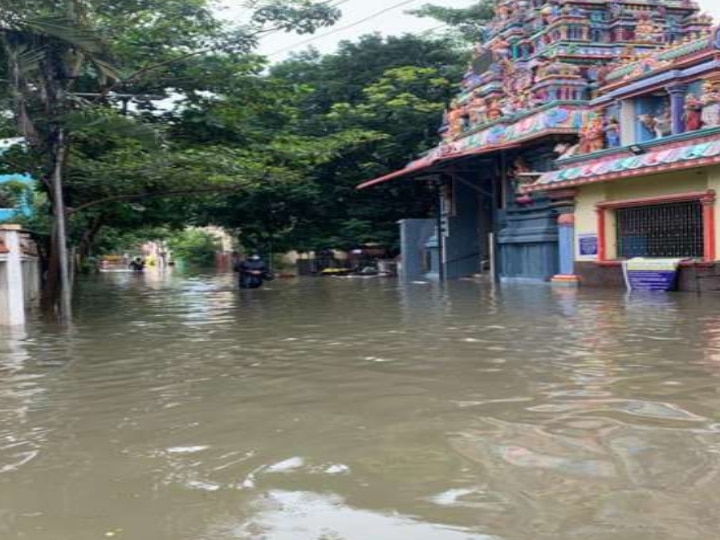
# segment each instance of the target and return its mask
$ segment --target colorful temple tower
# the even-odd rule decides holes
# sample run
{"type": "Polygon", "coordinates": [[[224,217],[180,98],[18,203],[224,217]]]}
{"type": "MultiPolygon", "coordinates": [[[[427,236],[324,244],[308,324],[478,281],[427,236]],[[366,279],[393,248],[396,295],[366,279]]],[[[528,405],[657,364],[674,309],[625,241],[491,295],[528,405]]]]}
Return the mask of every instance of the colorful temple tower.
{"type": "MultiPolygon", "coordinates": [[[[562,228],[558,229],[558,216],[573,206],[562,192],[523,190],[542,174],[553,170],[558,156],[576,149],[581,133],[584,152],[604,149],[606,137],[619,146],[621,114],[610,123],[594,113],[590,103],[601,97],[613,79],[618,63],[638,65],[653,64],[656,52],[667,47],[682,47],[711,35],[712,21],[692,0],[502,0],[497,3],[495,15],[474,51],[458,96],[449,106],[440,131],[441,143],[428,154],[409,164],[404,170],[364,183],[361,188],[397,178],[432,179],[440,188],[442,213],[437,238],[438,259],[448,279],[483,271],[483,261],[491,261],[499,277],[544,280],[569,269],[560,269],[562,228]],[[612,139],[615,128],[618,140],[612,139]]],[[[659,118],[662,104],[657,100],[637,112],[659,118]]]]}
{"type": "Polygon", "coordinates": [[[586,114],[578,145],[567,148],[556,164],[556,170],[547,172],[521,188],[525,194],[540,194],[567,201],[566,234],[561,241],[562,274],[555,279],[567,282],[578,281],[587,285],[622,285],[624,278],[623,266],[642,259],[675,261],[680,267],[677,273],[680,288],[686,290],[719,289],[720,283],[718,256],[720,252],[720,233],[716,216],[716,195],[720,189],[720,30],[676,40],[651,56],[626,59],[609,72],[586,114]]]}

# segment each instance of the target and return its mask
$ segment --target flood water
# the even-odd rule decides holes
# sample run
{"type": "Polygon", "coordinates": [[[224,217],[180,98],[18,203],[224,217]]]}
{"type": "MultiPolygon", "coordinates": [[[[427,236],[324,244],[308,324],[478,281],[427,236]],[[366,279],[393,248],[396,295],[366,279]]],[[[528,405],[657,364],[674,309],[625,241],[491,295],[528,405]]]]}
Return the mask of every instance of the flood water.
{"type": "Polygon", "coordinates": [[[720,296],[627,296],[620,292],[554,290],[545,286],[508,286],[496,291],[487,284],[460,281],[444,289],[421,283],[403,285],[393,280],[336,278],[278,281],[262,291],[235,291],[232,276],[161,276],[106,275],[83,283],[75,328],[66,332],[36,321],[26,332],[0,335],[0,537],[4,540],[91,540],[109,538],[136,540],[713,540],[720,536],[720,296]]]}

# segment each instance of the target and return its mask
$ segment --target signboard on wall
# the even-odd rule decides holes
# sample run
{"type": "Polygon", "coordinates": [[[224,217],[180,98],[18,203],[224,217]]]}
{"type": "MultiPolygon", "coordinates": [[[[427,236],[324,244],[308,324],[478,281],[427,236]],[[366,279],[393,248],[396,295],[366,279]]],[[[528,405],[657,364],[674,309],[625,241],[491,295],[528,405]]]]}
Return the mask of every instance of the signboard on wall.
{"type": "Polygon", "coordinates": [[[598,249],[599,243],[597,234],[578,234],[578,252],[580,257],[589,258],[597,258],[598,254],[598,249]]]}
{"type": "Polygon", "coordinates": [[[629,291],[664,292],[675,290],[677,282],[678,272],[679,266],[682,259],[654,259],[634,258],[623,262],[623,271],[627,287],[629,291]]]}

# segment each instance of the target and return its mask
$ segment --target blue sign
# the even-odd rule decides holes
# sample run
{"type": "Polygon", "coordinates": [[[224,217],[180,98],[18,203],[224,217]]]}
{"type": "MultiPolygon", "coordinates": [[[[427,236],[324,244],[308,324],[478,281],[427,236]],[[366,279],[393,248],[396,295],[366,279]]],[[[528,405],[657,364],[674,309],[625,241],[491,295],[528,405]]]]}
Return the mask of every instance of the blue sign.
{"type": "Polygon", "coordinates": [[[679,259],[649,259],[635,258],[624,262],[623,266],[626,284],[629,291],[665,292],[675,290],[678,276],[679,259]]]}
{"type": "Polygon", "coordinates": [[[595,258],[598,254],[598,236],[593,234],[588,234],[584,235],[578,235],[579,248],[579,252],[580,256],[587,257],[594,256],[595,258]]]}

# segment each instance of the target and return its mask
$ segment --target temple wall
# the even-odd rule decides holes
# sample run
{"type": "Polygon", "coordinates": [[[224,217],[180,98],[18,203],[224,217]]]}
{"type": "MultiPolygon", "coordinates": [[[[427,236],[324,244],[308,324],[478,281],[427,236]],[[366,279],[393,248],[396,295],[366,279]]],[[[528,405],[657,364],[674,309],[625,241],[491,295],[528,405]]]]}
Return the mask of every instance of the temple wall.
{"type": "MultiPolygon", "coordinates": [[[[606,200],[606,192],[607,184],[592,184],[587,186],[580,188],[576,199],[575,218],[575,227],[576,235],[597,235],[597,221],[596,204],[606,200]]],[[[578,242],[575,243],[576,260],[591,260],[595,257],[581,255],[578,242]]]]}
{"type": "MultiPolygon", "coordinates": [[[[720,165],[706,168],[616,181],[610,183],[586,185],[578,188],[576,197],[575,218],[576,239],[575,244],[575,271],[582,285],[598,287],[624,287],[621,265],[613,260],[617,257],[614,213],[609,211],[605,213],[606,225],[606,261],[598,263],[597,256],[582,253],[581,242],[582,237],[600,237],[598,229],[597,204],[606,202],[642,199],[702,192],[713,190],[720,196],[720,165]]],[[[714,234],[715,238],[715,260],[686,265],[680,270],[679,290],[689,291],[704,290],[720,290],[720,215],[720,198],[715,204],[714,234]]]]}
{"type": "MultiPolygon", "coordinates": [[[[669,195],[703,191],[714,188],[720,194],[720,167],[709,170],[695,170],[615,181],[611,183],[595,184],[580,187],[576,198],[575,221],[576,235],[598,235],[597,203],[643,198],[659,197],[669,195]]],[[[615,224],[611,212],[606,217],[607,258],[612,259],[616,257],[615,224]]],[[[594,256],[588,256],[581,253],[579,242],[575,243],[576,260],[581,261],[595,260],[594,256]]],[[[715,252],[720,254],[720,240],[715,252]]]]}
{"type": "MultiPolygon", "coordinates": [[[[713,190],[717,193],[719,201],[720,201],[720,165],[706,169],[707,177],[707,188],[713,190]]],[[[715,219],[716,223],[715,244],[715,249],[716,257],[720,257],[720,202],[718,202],[716,204],[716,212],[715,219]]]]}
{"type": "Polygon", "coordinates": [[[640,198],[656,197],[680,193],[708,190],[707,171],[703,170],[690,170],[676,173],[628,179],[608,183],[606,189],[607,201],[615,201],[640,198]]]}

